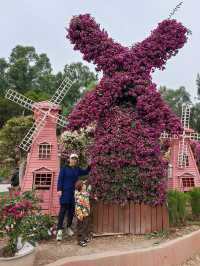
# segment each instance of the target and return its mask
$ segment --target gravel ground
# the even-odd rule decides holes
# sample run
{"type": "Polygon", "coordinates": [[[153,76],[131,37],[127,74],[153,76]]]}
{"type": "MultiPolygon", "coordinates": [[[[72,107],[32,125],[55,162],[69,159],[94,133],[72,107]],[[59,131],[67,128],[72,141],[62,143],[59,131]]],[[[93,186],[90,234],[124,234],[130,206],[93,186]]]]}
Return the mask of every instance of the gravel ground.
{"type": "Polygon", "coordinates": [[[183,264],[179,265],[182,266],[200,266],[200,254],[197,255],[191,258],[183,264]]]}

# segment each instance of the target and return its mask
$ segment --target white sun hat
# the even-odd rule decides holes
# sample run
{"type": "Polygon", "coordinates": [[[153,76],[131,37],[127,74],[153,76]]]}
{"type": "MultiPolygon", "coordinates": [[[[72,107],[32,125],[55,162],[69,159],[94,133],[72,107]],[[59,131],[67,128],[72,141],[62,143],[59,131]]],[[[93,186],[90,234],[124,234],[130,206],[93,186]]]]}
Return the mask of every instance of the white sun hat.
{"type": "Polygon", "coordinates": [[[77,158],[78,160],[78,155],[76,153],[72,153],[70,156],[70,160],[72,158],[77,158]]]}

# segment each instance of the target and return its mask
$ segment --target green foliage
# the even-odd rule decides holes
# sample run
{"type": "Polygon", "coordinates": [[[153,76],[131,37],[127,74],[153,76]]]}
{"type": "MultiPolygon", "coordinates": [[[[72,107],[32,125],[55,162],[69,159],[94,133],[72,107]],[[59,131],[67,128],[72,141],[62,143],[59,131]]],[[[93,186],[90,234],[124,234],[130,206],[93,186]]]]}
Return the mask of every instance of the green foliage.
{"type": "Polygon", "coordinates": [[[186,218],[187,212],[186,206],[188,201],[188,194],[174,190],[169,190],[167,195],[167,199],[168,205],[169,215],[170,225],[177,225],[181,223],[184,223],[186,218]]]}
{"type": "Polygon", "coordinates": [[[9,101],[9,100],[0,97],[0,128],[2,128],[6,121],[12,117],[13,117],[17,116],[22,115],[23,109],[18,105],[9,101]]]}
{"type": "Polygon", "coordinates": [[[26,94],[25,92],[25,96],[30,99],[36,102],[38,102],[48,100],[50,99],[50,95],[47,92],[38,90],[29,90],[26,94]]]}
{"type": "Polygon", "coordinates": [[[36,214],[38,215],[34,215],[25,217],[21,223],[22,231],[21,229],[21,234],[22,238],[30,242],[35,242],[43,240],[47,240],[51,238],[52,236],[56,234],[56,228],[55,226],[56,222],[54,218],[48,215],[36,214]]]}
{"type": "Polygon", "coordinates": [[[55,91],[60,85],[66,74],[70,76],[75,81],[72,88],[68,92],[64,99],[63,103],[61,103],[63,115],[66,115],[70,112],[74,104],[78,101],[85,91],[92,89],[96,85],[97,79],[97,75],[90,71],[89,68],[81,63],[73,63],[65,66],[64,70],[55,74],[53,73],[50,61],[45,53],[39,54],[36,51],[34,47],[17,45],[12,51],[7,62],[4,58],[0,58],[0,129],[4,125],[7,120],[15,116],[19,116],[23,114],[29,115],[30,111],[25,110],[16,104],[4,99],[5,92],[9,87],[24,95],[36,102],[46,100],[51,98],[55,91]]]}
{"type": "Polygon", "coordinates": [[[79,165],[82,166],[82,167],[87,165],[87,159],[86,161],[87,153],[87,149],[91,142],[91,137],[90,135],[94,128],[93,127],[89,127],[85,130],[81,130],[80,132],[74,131],[73,132],[69,131],[65,131],[61,136],[59,141],[60,145],[61,153],[61,157],[67,160],[69,158],[70,154],[75,152],[76,153],[79,155],[79,165]]]}
{"type": "Polygon", "coordinates": [[[46,77],[46,75],[49,75],[52,71],[50,62],[46,54],[37,54],[34,47],[28,46],[23,46],[17,45],[12,51],[9,60],[9,67],[7,73],[8,80],[9,86],[15,88],[19,92],[24,93],[29,90],[36,89],[41,89],[42,85],[44,90],[50,86],[49,81],[46,77]]]}
{"type": "Polygon", "coordinates": [[[196,188],[198,187],[194,188],[189,192],[190,198],[190,200],[192,211],[193,216],[199,218],[200,216],[200,188],[196,188]]]}
{"type": "Polygon", "coordinates": [[[0,170],[0,184],[6,177],[7,179],[10,175],[10,169],[6,167],[2,168],[0,170]]]}
{"type": "MultiPolygon", "coordinates": [[[[159,91],[161,94],[161,95],[163,98],[176,114],[180,117],[181,117],[182,108],[182,104],[185,103],[191,103],[191,97],[190,95],[183,86],[178,89],[175,90],[166,88],[165,86],[161,87],[160,87],[159,91]]],[[[200,103],[195,103],[197,104],[194,104],[191,110],[190,123],[190,127],[194,129],[195,131],[200,132],[200,103]]],[[[198,94],[199,100],[200,98],[200,77],[198,73],[197,80],[198,94]]]]}
{"type": "Polygon", "coordinates": [[[165,86],[161,87],[160,87],[159,91],[161,94],[161,95],[163,98],[177,115],[180,117],[181,115],[182,108],[182,104],[187,102],[191,102],[190,95],[186,90],[185,86],[184,88],[183,86],[178,89],[175,90],[166,88],[165,86]]]}
{"type": "Polygon", "coordinates": [[[198,72],[196,81],[197,89],[197,95],[200,100],[200,76],[198,72]]]}
{"type": "Polygon", "coordinates": [[[33,119],[32,116],[22,116],[15,118],[15,117],[8,120],[4,126],[0,131],[0,158],[3,159],[11,157],[11,158],[15,158],[15,149],[18,144],[22,141],[22,139],[27,132],[27,130],[31,127],[33,123],[33,119]]]}
{"type": "Polygon", "coordinates": [[[97,75],[90,71],[88,67],[79,62],[78,63],[74,63],[65,66],[64,71],[63,73],[58,73],[57,76],[57,80],[60,81],[67,75],[68,76],[74,81],[72,89],[70,89],[64,99],[62,104],[63,106],[63,114],[66,115],[71,111],[73,106],[83,95],[86,91],[90,90],[96,85],[97,81],[97,75]]]}
{"type": "Polygon", "coordinates": [[[200,132],[200,103],[197,103],[192,107],[191,112],[191,118],[190,123],[191,129],[192,127],[195,131],[200,132]]]}

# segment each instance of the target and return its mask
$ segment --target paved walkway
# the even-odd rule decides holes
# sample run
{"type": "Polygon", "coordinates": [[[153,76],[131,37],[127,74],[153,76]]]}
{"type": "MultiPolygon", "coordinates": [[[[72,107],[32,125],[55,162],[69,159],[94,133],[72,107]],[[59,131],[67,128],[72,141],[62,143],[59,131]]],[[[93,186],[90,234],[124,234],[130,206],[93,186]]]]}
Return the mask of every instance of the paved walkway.
{"type": "Polygon", "coordinates": [[[0,184],[0,192],[8,192],[9,191],[9,187],[11,187],[11,184],[0,184]]]}

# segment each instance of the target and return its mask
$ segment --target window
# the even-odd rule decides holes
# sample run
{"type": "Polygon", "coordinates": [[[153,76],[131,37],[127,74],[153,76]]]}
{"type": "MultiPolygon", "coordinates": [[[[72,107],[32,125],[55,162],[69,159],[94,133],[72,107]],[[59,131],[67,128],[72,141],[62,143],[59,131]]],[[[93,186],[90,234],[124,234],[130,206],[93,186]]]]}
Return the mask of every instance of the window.
{"type": "Polygon", "coordinates": [[[34,178],[34,188],[37,190],[50,190],[52,182],[52,173],[50,172],[38,172],[40,173],[35,173],[34,178]]]}
{"type": "Polygon", "coordinates": [[[168,178],[172,178],[173,174],[173,167],[170,163],[168,166],[168,178]]]}
{"type": "Polygon", "coordinates": [[[48,143],[41,143],[39,146],[39,159],[50,159],[51,149],[51,145],[48,143]]]}
{"type": "Polygon", "coordinates": [[[179,166],[182,167],[182,166],[185,167],[189,166],[189,158],[187,154],[185,153],[179,153],[178,160],[179,166]]]}
{"type": "Polygon", "coordinates": [[[194,187],[195,186],[194,182],[194,178],[188,177],[189,178],[184,177],[186,178],[182,178],[183,187],[194,187]]]}

